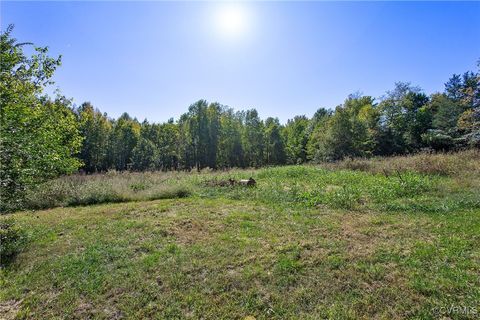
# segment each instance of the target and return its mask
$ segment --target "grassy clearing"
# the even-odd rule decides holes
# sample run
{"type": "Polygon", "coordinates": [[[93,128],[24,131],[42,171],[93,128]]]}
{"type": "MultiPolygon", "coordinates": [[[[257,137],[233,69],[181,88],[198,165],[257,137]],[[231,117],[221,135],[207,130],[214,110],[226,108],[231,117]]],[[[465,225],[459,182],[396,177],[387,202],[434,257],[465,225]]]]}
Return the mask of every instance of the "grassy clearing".
{"type": "Polygon", "coordinates": [[[205,171],[201,173],[194,172],[110,173],[106,175],[79,176],[70,176],[51,181],[41,186],[27,197],[26,208],[39,209],[61,206],[72,206],[114,202],[120,202],[178,198],[190,196],[202,198],[223,198],[239,200],[256,200],[271,205],[288,205],[308,207],[326,207],[335,209],[430,212],[448,212],[460,209],[480,208],[480,199],[477,191],[480,187],[480,152],[473,150],[455,154],[421,155],[384,159],[362,160],[348,160],[334,164],[277,167],[255,170],[205,171]],[[224,181],[230,178],[241,179],[253,176],[258,182],[257,188],[229,187],[216,187],[211,181],[224,181]]]}
{"type": "MultiPolygon", "coordinates": [[[[391,175],[373,170],[352,170],[314,166],[294,166],[251,171],[234,170],[229,172],[129,174],[65,178],[52,182],[42,190],[43,195],[56,194],[48,188],[72,182],[79,198],[89,190],[112,190],[135,202],[95,205],[20,212],[9,215],[26,234],[29,244],[12,263],[2,269],[0,280],[0,310],[9,318],[94,318],[98,319],[193,318],[243,318],[356,319],[439,319],[476,319],[479,313],[447,312],[450,306],[480,308],[480,201],[478,172],[434,175],[412,170],[392,171],[391,175]],[[257,187],[215,187],[207,181],[251,176],[258,181],[257,187]],[[187,199],[173,192],[170,199],[146,201],[155,190],[189,190],[187,199]]],[[[74,205],[69,196],[57,198],[55,205],[74,205]]]]}

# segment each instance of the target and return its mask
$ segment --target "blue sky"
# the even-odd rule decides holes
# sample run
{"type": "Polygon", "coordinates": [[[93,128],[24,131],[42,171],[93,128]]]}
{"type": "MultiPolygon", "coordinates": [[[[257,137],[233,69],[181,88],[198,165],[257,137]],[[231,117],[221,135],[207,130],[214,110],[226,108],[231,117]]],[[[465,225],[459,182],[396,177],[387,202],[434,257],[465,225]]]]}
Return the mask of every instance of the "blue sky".
{"type": "Polygon", "coordinates": [[[145,118],[157,122],[165,121],[172,117],[176,119],[196,100],[218,101],[239,110],[255,107],[263,118],[270,116],[279,117],[282,122],[299,114],[311,115],[320,107],[332,108],[341,103],[348,94],[359,91],[378,98],[397,81],[409,81],[430,93],[443,90],[443,85],[452,74],[476,69],[476,63],[480,57],[480,2],[248,2],[236,3],[202,2],[13,2],[1,1],[1,29],[12,22],[16,25],[14,35],[19,40],[49,46],[51,54],[63,54],[63,64],[55,76],[56,84],[65,95],[74,99],[75,103],[90,101],[101,110],[115,117],[125,111],[141,120],[145,118]]]}

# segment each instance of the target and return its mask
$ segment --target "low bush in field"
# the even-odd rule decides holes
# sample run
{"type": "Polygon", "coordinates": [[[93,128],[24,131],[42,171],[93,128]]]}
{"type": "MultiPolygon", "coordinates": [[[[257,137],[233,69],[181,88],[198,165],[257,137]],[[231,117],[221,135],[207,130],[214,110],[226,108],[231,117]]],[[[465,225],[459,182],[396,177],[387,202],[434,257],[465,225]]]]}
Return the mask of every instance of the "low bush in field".
{"type": "Polygon", "coordinates": [[[27,235],[25,231],[19,226],[18,226],[12,218],[8,219],[0,220],[0,266],[5,266],[12,262],[16,255],[23,250],[27,242],[27,235]]]}

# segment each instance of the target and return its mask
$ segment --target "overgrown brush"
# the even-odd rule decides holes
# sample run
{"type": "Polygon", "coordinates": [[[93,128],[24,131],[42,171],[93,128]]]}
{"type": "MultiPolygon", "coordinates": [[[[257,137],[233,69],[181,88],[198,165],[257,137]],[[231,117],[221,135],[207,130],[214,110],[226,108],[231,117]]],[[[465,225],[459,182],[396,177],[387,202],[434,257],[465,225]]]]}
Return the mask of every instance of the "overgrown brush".
{"type": "Polygon", "coordinates": [[[121,202],[147,200],[175,198],[182,198],[190,195],[190,191],[186,186],[175,183],[175,181],[167,182],[172,174],[154,173],[120,173],[113,172],[108,174],[64,176],[58,179],[47,182],[28,194],[25,206],[30,209],[42,209],[61,206],[71,206],[121,202]]]}
{"type": "Polygon", "coordinates": [[[398,172],[405,172],[409,171],[423,174],[451,176],[460,175],[480,175],[480,150],[476,149],[472,149],[454,153],[420,153],[412,155],[366,159],[347,159],[333,163],[323,163],[319,166],[331,169],[343,169],[370,172],[371,173],[382,173],[386,175],[394,175],[398,172]]]}
{"type": "Polygon", "coordinates": [[[480,179],[480,152],[476,149],[453,154],[425,154],[388,158],[378,158],[369,160],[351,159],[336,163],[275,167],[256,169],[234,169],[227,171],[189,172],[110,172],[105,174],[65,176],[45,183],[29,193],[24,206],[29,209],[41,209],[62,206],[86,205],[103,203],[178,198],[193,196],[205,198],[225,198],[249,201],[253,200],[273,204],[293,204],[310,207],[321,206],[350,210],[378,208],[389,211],[419,210],[427,212],[436,211],[447,212],[453,208],[467,207],[480,201],[477,189],[480,179]],[[248,178],[253,177],[257,182],[257,186],[253,188],[230,184],[226,187],[219,183],[248,178]],[[421,197],[427,194],[436,201],[426,201],[420,206],[421,197]]]}

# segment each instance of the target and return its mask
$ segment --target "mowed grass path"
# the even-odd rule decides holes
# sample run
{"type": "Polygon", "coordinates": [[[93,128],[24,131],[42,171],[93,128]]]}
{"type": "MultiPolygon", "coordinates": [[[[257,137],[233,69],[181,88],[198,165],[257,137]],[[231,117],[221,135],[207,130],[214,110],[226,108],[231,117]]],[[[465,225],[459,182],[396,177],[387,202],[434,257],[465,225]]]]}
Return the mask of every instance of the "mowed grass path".
{"type": "MultiPolygon", "coordinates": [[[[1,218],[12,218],[28,234],[29,244],[0,274],[0,318],[59,319],[304,319],[478,319],[480,309],[480,166],[473,154],[468,170],[440,175],[406,169],[385,171],[373,163],[364,171],[354,171],[343,168],[328,169],[311,166],[296,166],[231,172],[116,174],[111,176],[69,177],[48,183],[32,196],[32,203],[38,206],[86,204],[98,201],[135,201],[19,212],[1,218]],[[241,178],[251,176],[258,180],[257,187],[221,187],[216,183],[230,177],[241,178]],[[178,196],[187,198],[142,200],[178,196]]],[[[456,171],[459,156],[426,157],[428,171],[437,163],[440,173],[448,162],[450,168],[456,171]]]]}

